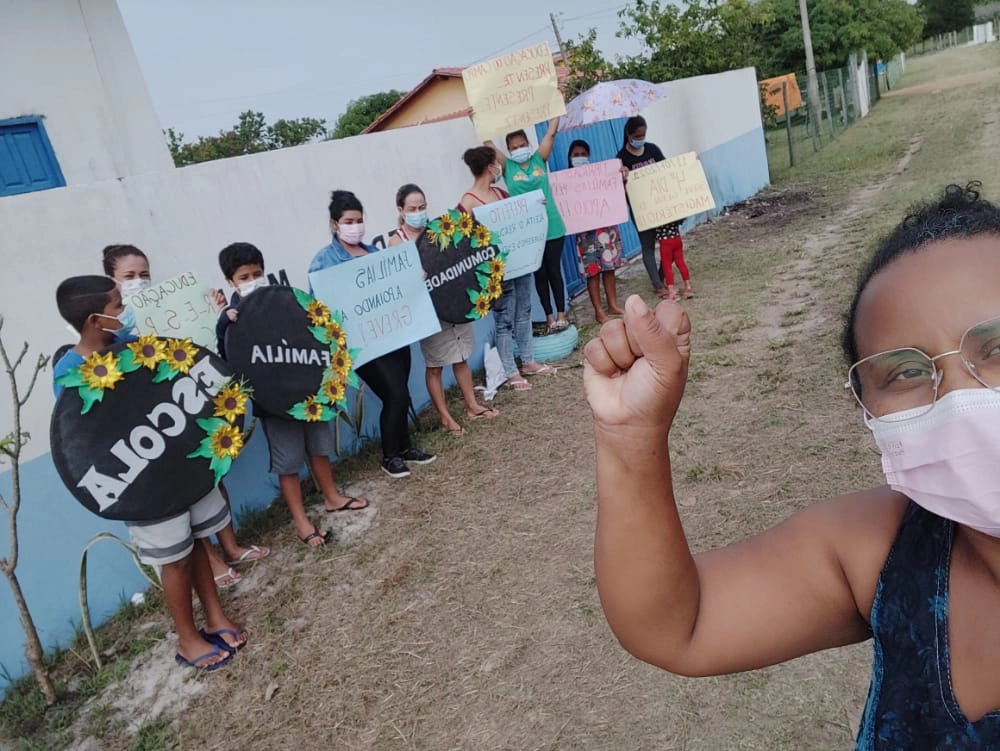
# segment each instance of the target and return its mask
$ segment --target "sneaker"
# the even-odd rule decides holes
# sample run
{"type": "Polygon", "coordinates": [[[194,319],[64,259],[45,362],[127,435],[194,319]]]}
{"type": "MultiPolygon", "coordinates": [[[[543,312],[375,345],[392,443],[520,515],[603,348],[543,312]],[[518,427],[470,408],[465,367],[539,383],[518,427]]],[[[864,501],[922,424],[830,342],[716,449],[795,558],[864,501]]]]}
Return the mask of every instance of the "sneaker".
{"type": "Polygon", "coordinates": [[[401,456],[397,456],[386,459],[382,461],[382,470],[391,477],[396,478],[404,478],[410,476],[410,471],[405,462],[401,456]]]}
{"type": "Polygon", "coordinates": [[[405,462],[421,465],[425,465],[431,463],[436,460],[436,455],[429,454],[418,448],[408,448],[401,456],[405,462]]]}

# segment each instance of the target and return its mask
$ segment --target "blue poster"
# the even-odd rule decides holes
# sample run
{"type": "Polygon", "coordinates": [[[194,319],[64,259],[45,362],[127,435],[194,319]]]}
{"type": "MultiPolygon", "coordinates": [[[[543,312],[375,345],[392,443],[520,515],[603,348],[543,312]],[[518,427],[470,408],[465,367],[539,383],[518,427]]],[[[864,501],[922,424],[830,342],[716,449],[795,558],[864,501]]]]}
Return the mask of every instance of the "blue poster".
{"type": "Polygon", "coordinates": [[[409,242],[309,274],[314,296],[333,310],[341,311],[344,319],[343,326],[350,348],[360,350],[354,358],[354,366],[362,365],[380,356],[423,339],[441,330],[424,278],[416,243],[409,242]]]}
{"type": "Polygon", "coordinates": [[[473,210],[474,217],[498,237],[501,250],[507,253],[504,281],[535,272],[541,265],[547,233],[548,219],[542,191],[537,190],[514,197],[484,205],[473,210]]]}

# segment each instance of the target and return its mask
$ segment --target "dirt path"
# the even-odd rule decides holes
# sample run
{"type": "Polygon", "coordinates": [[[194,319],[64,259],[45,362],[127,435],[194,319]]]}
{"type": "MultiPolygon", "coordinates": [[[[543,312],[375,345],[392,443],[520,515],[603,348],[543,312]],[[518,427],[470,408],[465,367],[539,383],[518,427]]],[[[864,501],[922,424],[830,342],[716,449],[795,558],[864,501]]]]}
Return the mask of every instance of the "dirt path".
{"type": "Polygon", "coordinates": [[[1000,82],[1000,67],[994,67],[970,73],[938,79],[917,85],[883,93],[883,97],[896,97],[920,94],[936,93],[957,88],[961,88],[980,83],[994,81],[1000,82]]]}

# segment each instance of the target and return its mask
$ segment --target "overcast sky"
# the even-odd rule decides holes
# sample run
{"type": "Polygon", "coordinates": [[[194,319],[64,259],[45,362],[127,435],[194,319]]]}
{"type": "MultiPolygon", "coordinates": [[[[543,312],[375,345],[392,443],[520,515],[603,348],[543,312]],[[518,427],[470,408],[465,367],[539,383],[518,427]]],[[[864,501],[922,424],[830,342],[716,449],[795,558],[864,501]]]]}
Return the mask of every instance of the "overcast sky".
{"type": "Polygon", "coordinates": [[[330,128],[351,99],[391,88],[407,91],[437,67],[460,67],[545,40],[556,49],[548,12],[556,12],[564,39],[575,39],[593,26],[598,29],[598,45],[606,55],[635,54],[640,50],[636,42],[615,38],[623,0],[552,0],[550,6],[535,0],[506,0],[502,3],[467,0],[359,0],[170,0],[117,0],[163,128],[174,127],[191,140],[198,135],[210,135],[235,123],[239,113],[248,109],[264,112],[269,123],[279,118],[324,117],[330,128]]]}

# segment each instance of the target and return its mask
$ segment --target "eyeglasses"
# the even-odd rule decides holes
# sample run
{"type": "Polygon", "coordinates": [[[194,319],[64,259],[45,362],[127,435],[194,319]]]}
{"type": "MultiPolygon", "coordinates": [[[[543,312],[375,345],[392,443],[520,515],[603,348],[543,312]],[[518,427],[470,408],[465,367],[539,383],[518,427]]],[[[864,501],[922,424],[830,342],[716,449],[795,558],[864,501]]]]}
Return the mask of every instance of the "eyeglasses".
{"type": "Polygon", "coordinates": [[[937,361],[947,356],[958,355],[967,372],[985,387],[1000,391],[1000,316],[977,323],[965,331],[961,338],[958,349],[932,357],[915,348],[900,348],[879,353],[860,360],[850,368],[845,388],[850,388],[858,403],[874,418],[888,422],[897,422],[921,416],[932,409],[944,374],[937,366],[937,361]]]}

